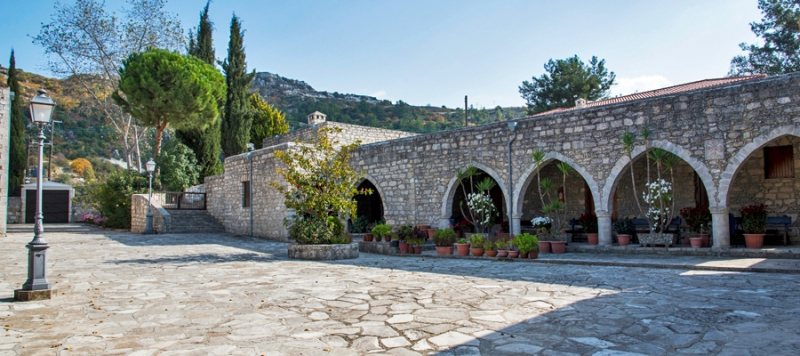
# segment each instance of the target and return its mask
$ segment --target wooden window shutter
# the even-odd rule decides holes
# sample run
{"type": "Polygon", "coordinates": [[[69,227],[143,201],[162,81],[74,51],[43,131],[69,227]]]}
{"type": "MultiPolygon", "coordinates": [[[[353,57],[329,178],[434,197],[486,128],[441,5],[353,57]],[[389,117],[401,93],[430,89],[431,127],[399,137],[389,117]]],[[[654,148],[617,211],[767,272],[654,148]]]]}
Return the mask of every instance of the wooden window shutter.
{"type": "Polygon", "coordinates": [[[765,179],[794,178],[794,169],[793,146],[778,146],[774,147],[764,147],[764,157],[765,179]]]}

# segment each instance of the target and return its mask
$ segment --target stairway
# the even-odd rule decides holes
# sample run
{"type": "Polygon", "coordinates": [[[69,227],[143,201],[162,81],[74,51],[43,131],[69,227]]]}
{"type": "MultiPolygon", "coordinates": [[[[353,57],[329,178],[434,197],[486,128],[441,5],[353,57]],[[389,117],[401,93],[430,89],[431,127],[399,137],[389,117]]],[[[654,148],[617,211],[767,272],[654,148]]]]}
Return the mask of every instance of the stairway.
{"type": "Polygon", "coordinates": [[[196,233],[224,233],[226,228],[205,210],[175,210],[171,209],[167,210],[171,217],[171,221],[169,229],[169,233],[173,234],[196,233]]]}

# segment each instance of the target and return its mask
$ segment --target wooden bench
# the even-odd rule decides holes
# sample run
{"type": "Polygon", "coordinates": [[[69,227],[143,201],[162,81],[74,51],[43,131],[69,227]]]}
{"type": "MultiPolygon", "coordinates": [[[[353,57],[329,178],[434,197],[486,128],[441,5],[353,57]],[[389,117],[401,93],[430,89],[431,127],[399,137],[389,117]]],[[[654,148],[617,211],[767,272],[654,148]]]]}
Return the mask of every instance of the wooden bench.
{"type": "MultiPolygon", "coordinates": [[[[789,245],[789,226],[792,222],[790,217],[785,216],[781,217],[767,217],[767,226],[772,225],[783,226],[782,233],[783,231],[783,242],[784,246],[789,245]]],[[[731,233],[731,244],[739,245],[740,241],[743,246],[744,244],[743,234],[739,240],[740,234],[738,232],[743,230],[741,223],[742,219],[739,217],[734,217],[731,213],[729,216],[731,228],[730,235],[731,233]]],[[[767,235],[772,235],[768,233],[767,235]]],[[[765,231],[769,232],[770,230],[765,231]]]]}

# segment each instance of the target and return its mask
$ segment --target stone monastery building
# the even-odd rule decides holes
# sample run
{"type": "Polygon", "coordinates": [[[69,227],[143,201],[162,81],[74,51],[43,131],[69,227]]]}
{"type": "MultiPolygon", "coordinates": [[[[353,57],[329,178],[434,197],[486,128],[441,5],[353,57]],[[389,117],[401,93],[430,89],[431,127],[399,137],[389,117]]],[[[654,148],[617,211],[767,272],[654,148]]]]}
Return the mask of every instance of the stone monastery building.
{"type": "MultiPolygon", "coordinates": [[[[270,182],[281,180],[275,169],[281,164],[274,155],[277,150],[290,150],[297,142],[310,140],[320,127],[332,126],[344,129],[337,138],[342,144],[359,140],[363,143],[352,156],[351,166],[365,173],[360,186],[373,188],[377,192],[359,204],[359,215],[368,215],[373,221],[383,217],[388,224],[428,224],[444,228],[461,215],[456,202],[461,198],[454,172],[471,164],[498,183],[491,194],[500,212],[497,223],[507,222],[508,210],[512,212],[511,228],[518,234],[533,217],[541,215],[531,153],[538,149],[546,153],[548,162],[541,174],[562,182],[555,165],[565,161],[575,169],[558,192],[566,198],[569,219],[593,210],[598,218],[601,245],[612,244],[612,222],[619,217],[640,215],[633,198],[628,158],[623,149],[622,136],[626,131],[639,133],[645,128],[652,130],[650,147],[665,149],[681,159],[675,170],[675,209],[706,205],[712,213],[713,247],[721,250],[730,246],[730,215],[738,217],[741,206],[765,203],[772,216],[790,216],[795,227],[800,200],[800,73],[772,77],[758,76],[712,79],[590,103],[580,100],[574,108],[558,109],[517,120],[516,137],[510,145],[511,179],[509,183],[509,142],[515,136],[507,122],[503,122],[427,134],[417,134],[325,121],[324,114],[316,112],[309,115],[309,127],[264,140],[264,148],[249,153],[225,158],[225,174],[206,178],[205,186],[209,212],[223,224],[228,232],[286,241],[288,234],[282,220],[288,215],[281,194],[270,186],[270,182]]],[[[645,151],[643,143],[635,148],[633,165],[639,194],[644,191],[645,151]]],[[[796,228],[792,228],[792,240],[798,240],[796,228]]]]}

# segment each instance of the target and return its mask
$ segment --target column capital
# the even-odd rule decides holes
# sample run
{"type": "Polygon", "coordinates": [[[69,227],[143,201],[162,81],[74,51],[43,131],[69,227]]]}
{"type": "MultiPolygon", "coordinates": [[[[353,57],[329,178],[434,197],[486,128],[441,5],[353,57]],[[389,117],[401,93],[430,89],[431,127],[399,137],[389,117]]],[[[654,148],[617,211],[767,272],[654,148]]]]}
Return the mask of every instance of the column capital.
{"type": "Polygon", "coordinates": [[[595,213],[598,218],[607,218],[611,217],[612,214],[605,210],[596,210],[595,213]]]}
{"type": "Polygon", "coordinates": [[[721,207],[715,206],[713,207],[709,207],[709,210],[711,214],[727,214],[730,212],[729,211],[728,207],[721,207]]]}

